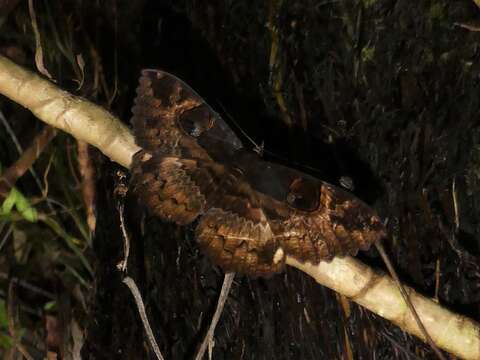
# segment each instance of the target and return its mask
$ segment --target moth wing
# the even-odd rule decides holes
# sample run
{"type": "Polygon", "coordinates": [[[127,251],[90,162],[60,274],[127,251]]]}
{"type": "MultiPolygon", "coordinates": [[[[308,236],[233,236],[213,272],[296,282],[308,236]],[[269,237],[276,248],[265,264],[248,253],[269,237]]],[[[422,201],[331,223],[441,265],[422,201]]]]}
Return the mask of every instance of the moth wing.
{"type": "Polygon", "coordinates": [[[147,151],[152,153],[159,152],[165,154],[204,159],[212,158],[204,148],[214,146],[218,153],[230,153],[242,148],[241,141],[218,114],[192,89],[185,83],[173,75],[160,70],[147,70],[142,71],[133,109],[132,123],[137,144],[147,151]]]}

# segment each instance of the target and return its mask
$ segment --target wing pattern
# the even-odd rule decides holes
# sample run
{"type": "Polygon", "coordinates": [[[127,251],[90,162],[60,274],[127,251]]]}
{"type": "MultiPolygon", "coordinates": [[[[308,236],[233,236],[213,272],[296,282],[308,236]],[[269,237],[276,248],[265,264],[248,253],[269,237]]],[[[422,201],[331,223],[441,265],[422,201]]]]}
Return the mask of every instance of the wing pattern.
{"type": "Polygon", "coordinates": [[[152,214],[181,225],[192,223],[197,219],[196,236],[200,246],[212,260],[226,271],[234,271],[254,276],[269,276],[283,269],[286,254],[301,261],[316,264],[322,260],[329,260],[338,255],[355,255],[359,249],[365,250],[374,242],[385,235],[384,227],[372,209],[349,193],[294,169],[264,161],[256,154],[246,151],[237,137],[224,121],[186,84],[172,75],[158,70],[143,70],[137,92],[132,121],[136,141],[143,149],[134,156],[132,164],[132,179],[133,189],[152,214]]]}

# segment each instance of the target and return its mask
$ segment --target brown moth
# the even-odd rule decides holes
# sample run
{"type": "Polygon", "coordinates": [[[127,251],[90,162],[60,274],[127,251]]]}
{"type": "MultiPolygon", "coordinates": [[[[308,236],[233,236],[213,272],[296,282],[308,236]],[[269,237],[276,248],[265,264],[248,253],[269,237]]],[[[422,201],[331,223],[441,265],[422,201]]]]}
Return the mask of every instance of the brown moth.
{"type": "Polygon", "coordinates": [[[359,249],[366,250],[372,243],[385,236],[385,229],[379,218],[369,206],[345,191],[297,170],[263,160],[257,153],[246,150],[239,139],[218,114],[211,109],[200,96],[181,80],[170,74],[159,70],[143,70],[137,92],[132,121],[136,143],[144,149],[134,155],[132,166],[132,182],[134,190],[152,214],[181,225],[189,224],[198,219],[196,237],[201,247],[212,260],[226,271],[232,271],[254,276],[268,276],[281,271],[284,267],[286,255],[291,256],[302,262],[317,264],[322,260],[329,260],[336,256],[355,255],[359,249]]]}

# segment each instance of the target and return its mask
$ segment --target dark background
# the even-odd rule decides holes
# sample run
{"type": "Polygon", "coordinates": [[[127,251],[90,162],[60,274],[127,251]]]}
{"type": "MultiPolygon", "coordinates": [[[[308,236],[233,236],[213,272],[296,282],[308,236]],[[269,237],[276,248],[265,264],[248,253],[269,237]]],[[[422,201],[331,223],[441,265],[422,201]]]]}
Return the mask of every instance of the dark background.
{"type": "MultiPolygon", "coordinates": [[[[264,143],[267,159],[292,165],[338,186],[343,176],[353,181],[355,194],[375,208],[388,223],[389,237],[385,245],[403,281],[429,297],[436,296],[443,305],[475,319],[479,318],[480,189],[479,64],[478,27],[480,10],[473,1],[344,0],[338,1],[197,1],[34,1],[46,67],[61,87],[104,105],[128,124],[137,81],[141,68],[158,68],[175,73],[207,100],[242,137],[248,147],[264,143]]],[[[392,325],[325,288],[298,271],[291,269],[266,281],[237,276],[215,335],[213,359],[434,359],[428,347],[392,325]]],[[[123,251],[113,190],[117,167],[92,149],[97,175],[97,227],[90,246],[87,241],[83,250],[96,269],[93,277],[78,271],[87,284],[80,288],[54,255],[40,256],[40,248],[24,262],[6,256],[0,264],[5,271],[48,288],[57,295],[57,307],[37,315],[24,315],[24,327],[41,338],[46,313],[58,319],[63,335],[57,350],[66,355],[72,317],[77,320],[82,330],[84,359],[128,359],[151,358],[134,303],[115,268],[123,251]],[[81,307],[77,290],[86,302],[81,307]],[[39,274],[38,265],[50,270],[39,274]]],[[[133,243],[130,272],[140,286],[157,340],[167,359],[190,359],[201,341],[215,307],[224,274],[199,252],[189,228],[182,228],[145,216],[143,207],[132,196],[127,199],[127,220],[133,243]]],[[[27,2],[9,1],[0,4],[0,51],[22,65],[34,69],[35,42],[27,2]]],[[[63,150],[71,148],[75,164],[75,141],[60,134],[48,148],[56,163],[50,192],[63,202],[68,196],[54,186],[68,186],[74,198],[69,205],[81,212],[75,173],[63,150]]],[[[25,148],[42,125],[27,112],[1,98],[0,107],[25,148]]],[[[0,162],[8,167],[18,156],[4,127],[0,131],[0,162]]],[[[27,175],[17,186],[27,197],[39,196],[27,175]]],[[[19,299],[32,307],[44,309],[44,299],[18,293],[19,299]]],[[[359,255],[372,266],[383,267],[375,250],[359,255]]],[[[59,216],[60,224],[73,233],[77,231],[66,217],[59,216]]],[[[41,173],[49,161],[46,157],[35,165],[41,173]]],[[[62,245],[57,246],[61,254],[69,255],[62,245]]]]}

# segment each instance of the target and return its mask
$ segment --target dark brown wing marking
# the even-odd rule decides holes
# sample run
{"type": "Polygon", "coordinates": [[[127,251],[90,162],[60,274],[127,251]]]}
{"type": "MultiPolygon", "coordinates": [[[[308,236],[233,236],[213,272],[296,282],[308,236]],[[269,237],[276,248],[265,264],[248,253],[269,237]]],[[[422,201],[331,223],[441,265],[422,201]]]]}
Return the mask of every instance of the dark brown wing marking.
{"type": "Polygon", "coordinates": [[[230,172],[224,165],[198,159],[187,159],[168,156],[148,156],[142,151],[135,155],[133,168],[134,190],[153,214],[181,225],[190,223],[203,213],[196,230],[196,236],[201,247],[215,263],[221,265],[224,270],[245,273],[254,276],[267,276],[281,270],[284,264],[284,257],[280,256],[274,261],[275,254],[279,247],[270,227],[268,220],[256,197],[256,194],[240,175],[230,172]],[[142,161],[141,156],[146,157],[142,161]]]}
{"type": "Polygon", "coordinates": [[[377,215],[365,204],[351,195],[345,198],[342,190],[325,183],[319,187],[319,206],[314,210],[306,212],[300,209],[292,209],[288,218],[284,219],[281,223],[282,232],[278,232],[278,240],[287,254],[292,256],[303,262],[311,262],[315,264],[322,260],[330,260],[335,256],[356,255],[359,249],[367,250],[372,243],[385,236],[384,227],[377,215]]]}
{"type": "Polygon", "coordinates": [[[183,161],[176,157],[161,156],[153,155],[141,151],[134,156],[132,164],[132,176],[133,190],[137,193],[141,200],[150,210],[155,215],[169,221],[173,221],[180,225],[185,225],[190,223],[205,211],[206,199],[204,194],[191,176],[192,169],[203,174],[204,181],[214,181],[209,178],[209,173],[197,167],[195,160],[183,161]]]}
{"type": "Polygon", "coordinates": [[[366,249],[374,242],[385,235],[385,230],[377,215],[368,206],[345,191],[291,168],[267,162],[243,149],[239,140],[222,119],[187,85],[172,75],[157,70],[144,70],[142,74],[135,102],[133,122],[136,141],[144,149],[134,156],[132,168],[133,189],[153,214],[182,225],[190,223],[200,216],[195,235],[202,249],[223,269],[255,276],[268,276],[282,270],[286,254],[304,262],[316,264],[322,260],[329,260],[338,255],[355,255],[359,249],[366,249]]]}
{"type": "Polygon", "coordinates": [[[211,159],[207,145],[214,145],[219,153],[225,152],[230,153],[242,148],[241,142],[220,116],[209,107],[202,98],[185,83],[172,75],[158,70],[143,70],[137,90],[137,95],[133,109],[132,123],[137,144],[147,151],[172,155],[205,159],[211,159]],[[202,141],[206,144],[201,146],[202,141]]]}
{"type": "Polygon", "coordinates": [[[201,248],[207,253],[214,263],[221,265],[225,271],[233,271],[254,276],[268,276],[281,271],[284,265],[284,257],[271,229],[268,221],[255,221],[232,211],[228,211],[220,208],[211,208],[201,219],[196,230],[196,235],[201,248]],[[280,250],[280,257],[276,252],[280,250]]]}
{"type": "MultiPolygon", "coordinates": [[[[182,225],[190,223],[205,211],[206,201],[204,194],[190,177],[193,173],[200,173],[196,180],[216,182],[200,168],[196,168],[196,161],[202,160],[208,163],[213,161],[210,153],[203,147],[199,145],[199,141],[210,142],[208,148],[215,148],[223,155],[241,149],[241,142],[218,115],[186,84],[172,75],[156,70],[144,70],[140,79],[134,108],[132,121],[136,142],[144,149],[134,156],[132,168],[132,180],[135,190],[143,201],[155,215],[182,225]],[[187,164],[176,161],[184,158],[193,159],[187,164]]],[[[209,191],[215,186],[211,185],[203,190],[209,191]]]]}
{"type": "Polygon", "coordinates": [[[241,169],[244,176],[250,183],[271,225],[277,242],[288,255],[293,256],[302,262],[309,261],[315,264],[322,260],[328,260],[337,255],[355,255],[359,249],[365,250],[378,239],[385,236],[384,226],[373,210],[364,203],[345,191],[294,169],[264,161],[258,157],[254,159],[255,153],[236,158],[236,166],[241,169]]]}

